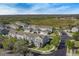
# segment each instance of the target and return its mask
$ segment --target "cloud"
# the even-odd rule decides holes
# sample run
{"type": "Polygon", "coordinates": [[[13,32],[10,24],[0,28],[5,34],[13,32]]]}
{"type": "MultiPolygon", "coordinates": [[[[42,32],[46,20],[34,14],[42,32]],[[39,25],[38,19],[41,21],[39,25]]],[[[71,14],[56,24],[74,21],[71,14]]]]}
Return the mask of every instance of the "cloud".
{"type": "Polygon", "coordinates": [[[3,15],[12,14],[16,14],[17,13],[16,9],[12,8],[11,8],[7,6],[2,5],[1,7],[0,5],[0,14],[3,15]]]}
{"type": "Polygon", "coordinates": [[[56,4],[50,5],[52,4],[40,4],[42,5],[38,4],[34,6],[32,6],[32,8],[28,11],[25,13],[34,14],[58,14],[65,13],[63,12],[70,8],[70,6],[63,6],[63,5],[56,7],[54,6],[58,6],[56,4]],[[51,6],[53,7],[50,7],[51,6]]]}
{"type": "Polygon", "coordinates": [[[0,4],[0,15],[13,15],[20,14],[24,14],[25,10],[21,8],[17,8],[13,6],[17,6],[14,4],[0,4]]]}
{"type": "MultiPolygon", "coordinates": [[[[27,4],[28,3],[20,4],[16,4],[18,3],[14,4],[13,3],[11,4],[0,4],[0,15],[9,15],[22,14],[76,14],[77,13],[78,15],[79,11],[79,10],[78,6],[77,8],[75,4],[74,8],[71,4],[64,4],[60,3],[62,4],[50,3],[52,4],[46,3],[41,3],[29,4],[31,3],[27,4]],[[72,7],[72,8],[71,9],[71,7],[72,7]],[[75,7],[76,7],[76,8],[75,9],[75,7]]],[[[74,5],[74,4],[73,3],[73,5],[74,5]]]]}

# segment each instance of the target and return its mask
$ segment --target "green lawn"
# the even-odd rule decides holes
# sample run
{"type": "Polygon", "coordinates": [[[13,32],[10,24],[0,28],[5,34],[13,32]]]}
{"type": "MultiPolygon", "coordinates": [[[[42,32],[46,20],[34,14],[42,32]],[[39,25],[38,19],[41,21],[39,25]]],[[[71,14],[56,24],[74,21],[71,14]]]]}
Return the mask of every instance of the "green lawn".
{"type": "Polygon", "coordinates": [[[55,46],[52,44],[47,44],[43,47],[38,49],[39,50],[46,51],[51,49],[55,46]]]}
{"type": "Polygon", "coordinates": [[[52,49],[53,47],[57,47],[59,45],[60,41],[60,40],[59,36],[52,36],[54,37],[50,39],[50,43],[49,41],[44,47],[37,49],[39,50],[46,51],[52,49]]]}
{"type": "Polygon", "coordinates": [[[75,47],[79,47],[79,41],[75,41],[75,47]]]}

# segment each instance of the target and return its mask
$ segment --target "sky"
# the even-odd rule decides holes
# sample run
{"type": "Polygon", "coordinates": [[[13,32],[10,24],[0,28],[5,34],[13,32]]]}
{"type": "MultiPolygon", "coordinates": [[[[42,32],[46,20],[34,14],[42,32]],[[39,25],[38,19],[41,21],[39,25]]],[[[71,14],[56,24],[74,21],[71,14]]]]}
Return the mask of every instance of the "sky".
{"type": "Polygon", "coordinates": [[[79,3],[0,3],[0,15],[10,15],[23,14],[79,14],[79,3]]]}

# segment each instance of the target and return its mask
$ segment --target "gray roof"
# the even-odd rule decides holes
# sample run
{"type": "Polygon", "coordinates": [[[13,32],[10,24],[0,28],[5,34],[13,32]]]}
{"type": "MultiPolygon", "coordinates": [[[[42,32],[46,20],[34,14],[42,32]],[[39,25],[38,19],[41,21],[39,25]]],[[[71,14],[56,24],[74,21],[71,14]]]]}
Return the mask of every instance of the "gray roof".
{"type": "Polygon", "coordinates": [[[45,36],[44,35],[40,35],[35,33],[26,33],[22,31],[18,31],[18,32],[14,30],[12,30],[8,33],[18,34],[21,35],[25,35],[29,37],[39,37],[43,39],[45,36]]]}

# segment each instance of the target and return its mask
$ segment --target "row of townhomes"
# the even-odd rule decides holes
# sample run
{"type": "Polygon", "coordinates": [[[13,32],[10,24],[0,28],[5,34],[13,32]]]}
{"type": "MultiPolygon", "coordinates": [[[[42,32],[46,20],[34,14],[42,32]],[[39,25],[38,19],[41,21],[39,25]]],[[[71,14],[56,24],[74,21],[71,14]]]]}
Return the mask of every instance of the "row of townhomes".
{"type": "Polygon", "coordinates": [[[32,43],[38,48],[42,47],[43,45],[50,41],[50,37],[49,34],[52,33],[52,27],[44,26],[30,25],[25,24],[20,22],[17,22],[13,24],[2,25],[1,23],[0,28],[0,33],[9,37],[13,37],[14,38],[28,40],[30,44],[31,43],[32,43]]]}

